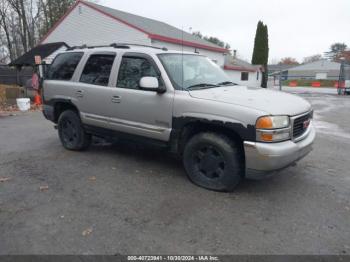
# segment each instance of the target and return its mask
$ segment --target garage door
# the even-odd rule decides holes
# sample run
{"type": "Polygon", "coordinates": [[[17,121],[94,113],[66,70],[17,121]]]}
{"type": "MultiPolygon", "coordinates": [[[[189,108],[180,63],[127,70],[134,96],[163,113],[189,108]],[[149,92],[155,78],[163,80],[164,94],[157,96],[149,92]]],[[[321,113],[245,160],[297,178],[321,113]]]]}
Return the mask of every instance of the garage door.
{"type": "Polygon", "coordinates": [[[316,77],[314,78],[319,79],[327,79],[327,73],[316,73],[316,77]]]}

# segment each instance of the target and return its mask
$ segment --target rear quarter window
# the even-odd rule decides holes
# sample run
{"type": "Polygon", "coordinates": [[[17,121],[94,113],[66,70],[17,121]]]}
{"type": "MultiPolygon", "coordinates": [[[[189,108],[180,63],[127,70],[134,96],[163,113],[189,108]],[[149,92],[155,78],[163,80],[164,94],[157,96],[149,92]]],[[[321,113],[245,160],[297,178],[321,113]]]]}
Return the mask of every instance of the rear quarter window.
{"type": "Polygon", "coordinates": [[[52,80],[63,80],[67,81],[71,80],[75,70],[79,63],[84,53],[80,52],[71,52],[69,53],[63,53],[58,55],[54,60],[50,67],[47,75],[47,79],[52,80]]]}
{"type": "Polygon", "coordinates": [[[90,56],[85,66],[80,78],[80,82],[90,84],[103,86],[107,86],[108,84],[111,71],[115,57],[115,55],[114,55],[95,54],[90,56]]]}

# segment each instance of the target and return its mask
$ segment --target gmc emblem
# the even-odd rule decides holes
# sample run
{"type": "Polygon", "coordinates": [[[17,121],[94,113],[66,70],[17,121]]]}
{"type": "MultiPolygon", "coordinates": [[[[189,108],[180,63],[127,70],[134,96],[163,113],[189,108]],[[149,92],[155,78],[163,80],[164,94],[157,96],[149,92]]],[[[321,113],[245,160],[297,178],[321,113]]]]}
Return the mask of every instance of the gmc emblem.
{"type": "Polygon", "coordinates": [[[303,128],[306,129],[309,127],[310,123],[310,119],[309,119],[303,122],[303,128]]]}

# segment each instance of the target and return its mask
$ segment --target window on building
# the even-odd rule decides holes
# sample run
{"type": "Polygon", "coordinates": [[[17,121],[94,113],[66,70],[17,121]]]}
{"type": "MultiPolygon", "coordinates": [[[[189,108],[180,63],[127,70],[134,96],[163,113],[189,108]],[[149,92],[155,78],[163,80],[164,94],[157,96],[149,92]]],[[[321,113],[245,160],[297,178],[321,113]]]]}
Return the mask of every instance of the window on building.
{"type": "Polygon", "coordinates": [[[80,82],[97,85],[103,86],[107,86],[108,84],[111,71],[112,67],[115,57],[115,55],[99,54],[94,54],[96,55],[91,55],[86,63],[83,71],[80,78],[80,82]]]}
{"type": "Polygon", "coordinates": [[[141,78],[146,76],[153,77],[157,77],[159,81],[160,78],[157,72],[151,62],[145,58],[141,57],[123,57],[120,67],[118,76],[117,87],[123,88],[134,89],[139,89],[139,82],[141,78]]]}
{"type": "Polygon", "coordinates": [[[47,77],[47,79],[54,80],[63,80],[67,81],[71,79],[77,66],[82,58],[83,54],[82,52],[71,52],[67,53],[59,54],[54,60],[50,67],[47,77]]]}
{"type": "Polygon", "coordinates": [[[248,81],[249,77],[249,73],[247,72],[241,72],[241,81],[248,81]]]}

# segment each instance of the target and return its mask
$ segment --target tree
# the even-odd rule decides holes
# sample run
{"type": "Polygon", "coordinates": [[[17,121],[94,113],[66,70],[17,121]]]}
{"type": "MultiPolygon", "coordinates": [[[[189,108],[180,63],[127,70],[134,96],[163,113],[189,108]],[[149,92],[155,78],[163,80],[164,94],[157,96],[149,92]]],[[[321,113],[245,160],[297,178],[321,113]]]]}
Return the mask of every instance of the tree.
{"type": "Polygon", "coordinates": [[[261,21],[258,22],[258,23],[255,37],[253,54],[252,59],[252,64],[257,65],[262,65],[263,67],[262,81],[261,85],[263,88],[267,88],[267,84],[268,76],[267,78],[268,66],[267,68],[269,53],[268,32],[268,27],[261,21]]]}
{"type": "Polygon", "coordinates": [[[223,41],[216,37],[208,36],[203,36],[203,35],[200,31],[196,31],[192,33],[193,35],[198,37],[207,41],[215,44],[226,49],[230,49],[231,48],[229,44],[223,41]]]}
{"type": "Polygon", "coordinates": [[[321,54],[318,54],[310,56],[304,58],[303,60],[303,64],[315,62],[321,60],[322,60],[322,56],[321,54]]]}
{"type": "Polygon", "coordinates": [[[44,36],[47,32],[66,12],[76,1],[74,0],[62,0],[58,1],[50,0],[39,0],[39,5],[41,6],[42,12],[42,27],[39,32],[41,36],[44,36]]]}
{"type": "Polygon", "coordinates": [[[284,59],[283,57],[279,63],[280,65],[284,64],[282,65],[299,65],[299,63],[295,58],[289,57],[285,57],[284,59]]]}
{"type": "MultiPolygon", "coordinates": [[[[13,60],[37,45],[39,41],[67,11],[77,0],[0,0],[0,58],[2,61],[7,60],[13,60]]],[[[98,2],[98,0],[89,0],[94,2],[98,2]]]]}
{"type": "Polygon", "coordinates": [[[331,45],[330,49],[331,50],[324,53],[326,58],[330,59],[332,61],[336,61],[337,57],[339,57],[342,52],[346,51],[347,47],[348,46],[344,43],[339,43],[339,42],[331,45]]]}
{"type": "MultiPolygon", "coordinates": [[[[7,3],[1,0],[0,5],[0,29],[2,29],[4,36],[5,34],[6,39],[7,40],[3,41],[3,37],[0,34],[0,41],[1,39],[0,46],[1,44],[2,62],[6,61],[7,56],[7,52],[8,54],[10,59],[13,60],[15,56],[14,57],[14,52],[13,48],[12,41],[10,34],[9,21],[7,16],[8,14],[8,10],[9,8],[7,3]],[[4,49],[4,46],[7,46],[7,50],[4,49]]],[[[2,33],[1,30],[0,33],[2,33]]]]}
{"type": "Polygon", "coordinates": [[[344,62],[349,63],[350,63],[350,50],[346,50],[344,51],[343,51],[338,55],[337,56],[335,59],[336,62],[340,62],[340,63],[344,61],[344,62]]]}
{"type": "Polygon", "coordinates": [[[202,39],[203,39],[203,35],[200,31],[196,31],[191,34],[195,36],[196,36],[202,39]]]}

